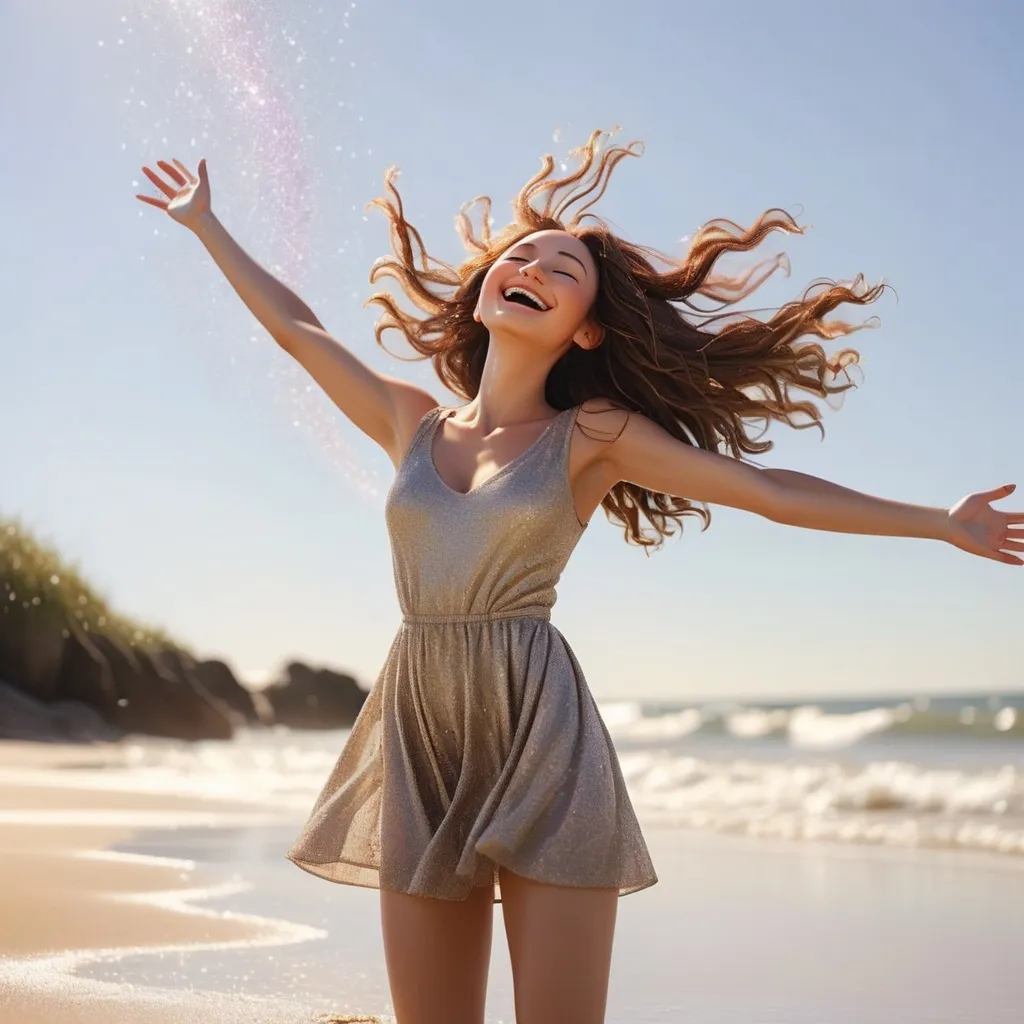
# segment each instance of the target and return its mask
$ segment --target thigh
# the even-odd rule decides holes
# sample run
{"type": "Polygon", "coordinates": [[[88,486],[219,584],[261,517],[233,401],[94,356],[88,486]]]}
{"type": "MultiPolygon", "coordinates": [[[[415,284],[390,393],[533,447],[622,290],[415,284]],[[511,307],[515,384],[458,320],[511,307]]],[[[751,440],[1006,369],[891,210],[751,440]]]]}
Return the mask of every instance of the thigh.
{"type": "Polygon", "coordinates": [[[382,928],[388,976],[397,1024],[483,1024],[487,977],[491,945],[494,895],[493,886],[475,888],[471,896],[462,901],[427,898],[380,890],[382,928]]]}
{"type": "Polygon", "coordinates": [[[604,1021],[618,894],[616,889],[586,889],[545,885],[502,870],[500,876],[502,907],[513,971],[517,1023],[522,1024],[600,1024],[604,1021]]]}

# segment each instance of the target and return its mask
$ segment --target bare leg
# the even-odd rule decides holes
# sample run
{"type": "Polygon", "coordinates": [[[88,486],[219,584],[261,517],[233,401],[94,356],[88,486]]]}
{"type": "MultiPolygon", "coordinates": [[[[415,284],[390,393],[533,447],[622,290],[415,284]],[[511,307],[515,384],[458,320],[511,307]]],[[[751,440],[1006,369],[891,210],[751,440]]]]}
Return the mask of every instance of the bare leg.
{"type": "Polygon", "coordinates": [[[390,989],[398,1024],[483,1024],[493,918],[493,886],[475,888],[465,901],[434,899],[381,890],[380,895],[382,928],[390,989]]]}
{"type": "Polygon", "coordinates": [[[517,1024],[602,1024],[605,1012],[618,894],[616,889],[586,889],[545,885],[501,869],[500,878],[503,912],[513,972],[517,1024]]]}

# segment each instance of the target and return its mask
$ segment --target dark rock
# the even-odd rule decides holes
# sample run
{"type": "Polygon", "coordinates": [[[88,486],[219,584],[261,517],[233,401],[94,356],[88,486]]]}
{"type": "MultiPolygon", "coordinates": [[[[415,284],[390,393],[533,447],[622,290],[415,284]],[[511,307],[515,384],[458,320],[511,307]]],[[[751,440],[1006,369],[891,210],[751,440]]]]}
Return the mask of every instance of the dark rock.
{"type": "Polygon", "coordinates": [[[264,696],[248,689],[240,683],[228,665],[221,661],[212,659],[195,662],[193,670],[198,679],[208,692],[223,701],[241,715],[247,723],[269,725],[273,720],[273,710],[264,696]]]}
{"type": "MultiPolygon", "coordinates": [[[[270,724],[274,718],[272,706],[263,695],[252,693],[239,683],[229,667],[220,661],[196,662],[186,654],[169,648],[152,655],[90,628],[55,604],[33,605],[29,599],[0,601],[0,679],[45,706],[69,699],[90,706],[114,729],[190,740],[232,737],[235,727],[245,724],[270,724]]],[[[43,718],[22,708],[21,718],[34,722],[31,728],[42,728],[43,718]]],[[[50,716],[58,728],[61,709],[56,708],[50,716]]],[[[77,727],[70,723],[60,736],[77,727]]]]}
{"type": "Polygon", "coordinates": [[[68,628],[63,654],[58,691],[60,697],[73,699],[84,703],[95,709],[109,723],[114,723],[119,715],[117,690],[109,664],[94,644],[89,633],[77,626],[73,625],[68,628]]]}
{"type": "Polygon", "coordinates": [[[275,723],[295,728],[320,729],[348,728],[353,724],[366,698],[367,694],[351,676],[328,669],[315,670],[300,662],[292,662],[286,668],[284,678],[268,686],[263,692],[273,709],[275,723]]]}
{"type": "Polygon", "coordinates": [[[117,695],[115,725],[122,730],[187,740],[214,739],[229,739],[234,733],[229,709],[220,701],[215,699],[185,674],[179,674],[141,650],[130,648],[106,636],[94,634],[91,638],[93,644],[110,666],[117,695]]]}
{"type": "Polygon", "coordinates": [[[158,671],[163,675],[168,675],[176,681],[184,682],[206,701],[218,709],[231,723],[233,728],[245,725],[247,720],[243,712],[238,711],[228,702],[210,691],[196,670],[197,662],[186,653],[170,648],[157,651],[152,657],[158,671]]]}
{"type": "Polygon", "coordinates": [[[65,616],[49,606],[24,608],[16,602],[6,602],[0,610],[0,677],[39,700],[44,701],[55,699],[58,694],[59,680],[65,640],[65,616]]]}

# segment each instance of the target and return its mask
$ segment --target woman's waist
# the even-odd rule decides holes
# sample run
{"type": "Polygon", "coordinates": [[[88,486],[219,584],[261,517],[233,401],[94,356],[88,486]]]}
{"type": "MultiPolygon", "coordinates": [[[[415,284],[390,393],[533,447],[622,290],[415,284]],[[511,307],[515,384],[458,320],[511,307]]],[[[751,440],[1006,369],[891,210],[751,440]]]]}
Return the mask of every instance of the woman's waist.
{"type": "Polygon", "coordinates": [[[403,609],[402,621],[404,625],[414,626],[421,625],[455,625],[501,623],[517,620],[536,620],[549,621],[551,616],[551,606],[543,604],[532,604],[515,607],[489,609],[481,611],[454,609],[449,610],[433,609],[403,609]]]}

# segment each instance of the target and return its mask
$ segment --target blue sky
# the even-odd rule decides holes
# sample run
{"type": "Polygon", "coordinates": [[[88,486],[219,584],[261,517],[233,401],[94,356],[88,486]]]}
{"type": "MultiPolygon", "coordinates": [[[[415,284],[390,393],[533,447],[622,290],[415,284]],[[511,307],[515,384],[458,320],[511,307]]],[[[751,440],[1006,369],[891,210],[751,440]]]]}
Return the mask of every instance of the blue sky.
{"type": "MultiPolygon", "coordinates": [[[[244,671],[272,670],[286,656],[330,663],[372,683],[399,620],[381,504],[392,474],[389,460],[313,391],[222,282],[195,238],[134,198],[142,161],[207,156],[217,212],[253,255],[287,275],[334,333],[376,369],[407,375],[449,402],[426,365],[401,363],[375,347],[366,300],[370,262],[388,249],[384,218],[364,211],[389,163],[399,164],[407,212],[440,258],[460,257],[451,221],[461,202],[483,192],[494,197],[496,221],[546,151],[562,157],[594,128],[623,125],[622,139],[644,139],[645,158],[620,165],[600,211],[627,237],[675,253],[700,222],[723,216],[748,224],[767,206],[785,206],[814,228],[803,237],[770,239],[758,255],[787,250],[793,269],[752,297],[757,307],[781,305],[818,277],[885,279],[898,291],[875,305],[882,329],[854,335],[863,353],[864,385],[826,418],[827,438],[776,431],[777,448],[762,460],[900,500],[947,506],[968,492],[1023,479],[1019,248],[1023,237],[1021,15],[1014,5],[641,2],[607,7],[575,0],[543,5],[375,0],[338,4],[314,0],[17,0],[0,6],[0,129],[7,145],[0,175],[4,235],[0,513],[19,516],[76,561],[118,608],[157,623],[244,671]]],[[[781,527],[737,511],[717,510],[709,533],[693,528],[648,559],[598,514],[567,568],[554,614],[600,698],[921,692],[1021,687],[1022,572],[929,542],[822,534],[781,527]]]]}

